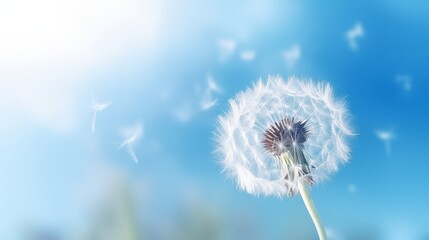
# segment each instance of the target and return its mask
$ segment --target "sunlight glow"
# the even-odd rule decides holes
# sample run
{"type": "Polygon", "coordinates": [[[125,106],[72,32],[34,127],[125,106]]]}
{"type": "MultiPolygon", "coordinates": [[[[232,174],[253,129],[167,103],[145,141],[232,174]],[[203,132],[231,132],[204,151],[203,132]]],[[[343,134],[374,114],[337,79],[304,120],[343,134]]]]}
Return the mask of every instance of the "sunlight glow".
{"type": "Polygon", "coordinates": [[[89,56],[106,55],[106,51],[116,53],[125,47],[149,47],[159,35],[161,18],[161,7],[159,3],[151,0],[139,1],[129,0],[125,1],[113,0],[102,1],[98,0],[89,2],[81,0],[75,1],[61,1],[47,0],[39,1],[20,0],[16,1],[4,1],[0,3],[0,63],[25,63],[29,64],[42,63],[64,59],[84,58],[89,56]]]}

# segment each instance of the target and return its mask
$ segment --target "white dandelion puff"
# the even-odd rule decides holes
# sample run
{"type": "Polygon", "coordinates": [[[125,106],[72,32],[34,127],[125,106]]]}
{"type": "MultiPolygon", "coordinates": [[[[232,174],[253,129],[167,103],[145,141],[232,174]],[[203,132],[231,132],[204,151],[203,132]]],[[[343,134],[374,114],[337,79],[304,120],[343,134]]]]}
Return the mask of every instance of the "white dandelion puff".
{"type": "Polygon", "coordinates": [[[91,108],[93,111],[93,115],[91,127],[92,132],[95,132],[96,117],[98,112],[103,110],[109,106],[112,102],[113,101],[107,101],[109,102],[97,103],[93,102],[92,106],[91,104],[91,108]]]}
{"type": "Polygon", "coordinates": [[[281,77],[269,77],[265,84],[261,79],[251,88],[239,93],[236,98],[229,101],[230,109],[225,115],[219,117],[216,135],[217,150],[224,173],[236,180],[237,187],[254,195],[263,195],[288,196],[300,193],[315,223],[320,237],[326,237],[305,185],[311,185],[323,181],[332,173],[337,171],[339,166],[348,161],[350,150],[346,141],[353,133],[348,122],[348,111],[344,101],[334,99],[331,85],[304,80],[300,80],[294,77],[285,82],[281,77]]]}
{"type": "Polygon", "coordinates": [[[138,163],[138,159],[135,153],[133,145],[140,139],[143,133],[143,126],[139,123],[132,127],[129,127],[122,129],[121,134],[124,138],[124,141],[120,144],[119,148],[121,148],[126,147],[128,153],[135,163],[138,163]]]}

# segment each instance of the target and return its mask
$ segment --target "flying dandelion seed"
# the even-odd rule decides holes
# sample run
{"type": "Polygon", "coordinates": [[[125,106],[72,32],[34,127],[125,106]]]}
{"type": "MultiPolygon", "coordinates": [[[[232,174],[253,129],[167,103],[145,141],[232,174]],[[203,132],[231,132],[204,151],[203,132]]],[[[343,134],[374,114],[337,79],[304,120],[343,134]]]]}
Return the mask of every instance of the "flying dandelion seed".
{"type": "Polygon", "coordinates": [[[234,52],[237,44],[235,40],[231,39],[222,38],[217,41],[217,44],[220,50],[220,61],[223,62],[227,60],[234,52]]]}
{"type": "Polygon", "coordinates": [[[208,110],[215,106],[217,103],[217,99],[212,99],[212,98],[211,94],[207,94],[203,99],[203,101],[201,103],[201,110],[208,110]]]}
{"type": "Polygon", "coordinates": [[[179,122],[186,123],[192,120],[193,117],[195,113],[194,111],[194,107],[191,102],[187,101],[180,104],[180,105],[176,107],[172,113],[173,115],[179,122]]]}
{"type": "Polygon", "coordinates": [[[357,50],[358,48],[357,40],[358,38],[362,38],[364,35],[364,30],[360,22],[357,22],[354,27],[347,31],[346,33],[346,37],[350,47],[353,50],[357,50]]]}
{"type": "Polygon", "coordinates": [[[91,107],[93,111],[92,125],[91,129],[94,134],[95,130],[96,118],[98,112],[103,110],[109,106],[112,102],[113,101],[107,101],[109,102],[99,103],[95,103],[94,101],[91,107]]]}
{"type": "Polygon", "coordinates": [[[395,78],[397,82],[401,84],[403,89],[405,92],[409,92],[411,90],[412,86],[412,78],[408,75],[397,75],[395,78]]]}
{"type": "Polygon", "coordinates": [[[214,92],[218,93],[222,92],[222,90],[216,82],[212,76],[213,75],[208,74],[207,77],[207,85],[208,89],[214,92]]]}
{"type": "Polygon", "coordinates": [[[394,133],[390,131],[385,131],[379,130],[375,132],[378,138],[384,142],[385,146],[385,150],[387,155],[390,155],[391,151],[391,140],[395,138],[394,133]]]}
{"type": "Polygon", "coordinates": [[[246,50],[248,51],[242,51],[240,54],[241,59],[244,61],[252,61],[255,57],[255,52],[251,50],[246,50]]]}
{"type": "Polygon", "coordinates": [[[291,48],[284,51],[283,56],[284,59],[288,68],[293,68],[298,61],[301,57],[301,50],[300,46],[296,44],[297,45],[293,45],[291,48]]]}
{"type": "Polygon", "coordinates": [[[339,165],[348,161],[350,151],[345,139],[354,134],[348,123],[348,113],[345,103],[334,99],[330,84],[317,83],[292,77],[286,82],[280,77],[270,77],[265,84],[260,79],[252,88],[238,94],[235,99],[229,101],[230,109],[225,115],[219,116],[216,135],[217,149],[224,172],[236,181],[238,188],[242,189],[253,195],[274,195],[281,197],[285,195],[290,196],[300,193],[309,212],[316,226],[320,239],[326,239],[326,235],[306,187],[322,181],[330,174],[338,170],[339,165]]]}
{"type": "Polygon", "coordinates": [[[200,104],[201,106],[201,110],[208,110],[215,106],[217,103],[217,99],[213,97],[213,93],[219,93],[222,91],[221,89],[215,81],[213,77],[210,75],[208,75],[207,78],[207,86],[205,90],[200,104]]]}
{"type": "Polygon", "coordinates": [[[133,127],[126,128],[122,129],[121,133],[123,136],[125,140],[123,141],[119,147],[120,148],[126,147],[128,153],[135,163],[138,163],[138,159],[135,153],[133,146],[133,144],[139,140],[142,135],[143,131],[143,126],[140,124],[138,124],[133,127]]]}

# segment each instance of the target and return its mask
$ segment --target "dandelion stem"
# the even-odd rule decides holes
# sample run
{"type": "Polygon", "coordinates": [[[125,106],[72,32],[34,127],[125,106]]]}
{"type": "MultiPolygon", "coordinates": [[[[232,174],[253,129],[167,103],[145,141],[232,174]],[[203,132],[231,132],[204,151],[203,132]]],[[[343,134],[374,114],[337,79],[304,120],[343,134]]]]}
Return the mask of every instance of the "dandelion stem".
{"type": "Polygon", "coordinates": [[[318,233],[319,237],[320,240],[327,240],[326,234],[319,215],[318,214],[315,206],[313,202],[312,201],[305,182],[303,181],[298,181],[298,187],[303,200],[306,207],[312,219],[318,233]]]}

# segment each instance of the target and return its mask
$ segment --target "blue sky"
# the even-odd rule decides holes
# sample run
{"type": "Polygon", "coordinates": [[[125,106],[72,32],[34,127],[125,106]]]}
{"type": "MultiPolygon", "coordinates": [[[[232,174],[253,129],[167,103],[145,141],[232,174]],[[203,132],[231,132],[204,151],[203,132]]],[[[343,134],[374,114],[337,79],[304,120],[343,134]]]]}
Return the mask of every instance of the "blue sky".
{"type": "Polygon", "coordinates": [[[227,100],[259,79],[267,79],[268,75],[295,76],[332,83],[336,97],[346,99],[352,115],[352,125],[358,134],[350,142],[352,149],[351,161],[328,181],[312,188],[312,195],[332,239],[427,239],[429,218],[428,159],[426,152],[429,146],[429,67],[429,22],[426,15],[429,6],[422,1],[374,1],[316,3],[311,1],[224,1],[216,2],[184,1],[177,3],[166,1],[51,1],[35,1],[0,2],[0,236],[5,239],[38,239],[33,232],[58,235],[58,239],[79,239],[94,227],[94,217],[103,204],[114,206],[123,204],[113,189],[123,188],[130,200],[139,236],[144,239],[175,239],[201,228],[215,229],[217,239],[268,239],[316,239],[316,233],[300,198],[253,197],[236,189],[234,183],[221,174],[213,152],[215,147],[213,137],[217,116],[227,111],[227,100]],[[124,130],[141,124],[142,136],[131,143],[138,160],[134,162],[126,148],[118,147],[133,135],[123,136],[124,130]],[[95,133],[91,132],[92,104],[110,101],[110,105],[97,113],[95,133]],[[381,140],[380,132],[393,136],[381,140]],[[218,86],[209,87],[208,78],[218,86]]]}

